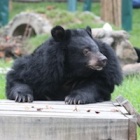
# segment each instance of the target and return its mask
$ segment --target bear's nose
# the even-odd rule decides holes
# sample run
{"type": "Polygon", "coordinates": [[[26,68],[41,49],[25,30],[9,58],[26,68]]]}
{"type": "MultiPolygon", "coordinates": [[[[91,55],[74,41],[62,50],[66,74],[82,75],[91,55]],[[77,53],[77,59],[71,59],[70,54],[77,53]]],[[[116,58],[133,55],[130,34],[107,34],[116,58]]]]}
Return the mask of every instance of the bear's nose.
{"type": "Polygon", "coordinates": [[[104,55],[101,59],[100,57],[99,64],[104,67],[105,66],[107,62],[107,59],[104,55]]]}

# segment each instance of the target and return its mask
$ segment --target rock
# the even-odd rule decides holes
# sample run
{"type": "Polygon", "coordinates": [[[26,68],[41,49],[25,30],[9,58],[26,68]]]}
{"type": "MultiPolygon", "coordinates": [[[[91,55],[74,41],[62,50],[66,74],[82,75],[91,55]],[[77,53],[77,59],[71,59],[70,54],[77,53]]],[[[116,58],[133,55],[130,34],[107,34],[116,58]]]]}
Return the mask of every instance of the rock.
{"type": "Polygon", "coordinates": [[[129,40],[129,34],[125,31],[121,30],[119,31],[115,31],[111,29],[113,28],[110,28],[108,24],[105,24],[107,25],[102,28],[100,28],[92,29],[92,33],[93,37],[94,37],[101,40],[102,41],[110,45],[115,51],[120,61],[120,64],[123,66],[127,64],[132,64],[137,62],[138,58],[138,57],[134,48],[133,47],[133,46],[129,40]]]}
{"type": "Polygon", "coordinates": [[[132,75],[139,74],[140,74],[140,63],[135,63],[137,64],[129,64],[122,67],[124,68],[122,68],[124,76],[132,75]]]}
{"type": "Polygon", "coordinates": [[[15,16],[13,20],[5,27],[5,35],[12,36],[17,36],[22,35],[22,36],[30,34],[31,36],[40,34],[45,33],[49,33],[52,27],[52,26],[45,16],[44,16],[40,14],[34,13],[23,12],[15,16]],[[27,33],[29,32],[28,30],[32,31],[30,32],[32,33],[27,33]]]}

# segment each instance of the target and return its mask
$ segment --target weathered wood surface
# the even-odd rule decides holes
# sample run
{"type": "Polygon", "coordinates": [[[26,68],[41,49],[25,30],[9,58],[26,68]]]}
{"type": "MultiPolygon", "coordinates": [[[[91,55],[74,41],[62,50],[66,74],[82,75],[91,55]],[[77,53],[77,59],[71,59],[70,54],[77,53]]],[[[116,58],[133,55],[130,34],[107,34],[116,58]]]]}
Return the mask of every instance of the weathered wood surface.
{"type": "MultiPolygon", "coordinates": [[[[58,140],[130,140],[129,132],[130,120],[127,116],[128,112],[124,108],[120,106],[114,106],[112,102],[106,102],[93,104],[83,105],[65,105],[64,102],[41,102],[37,101],[32,103],[15,103],[14,101],[4,100],[0,100],[0,140],[58,140]]],[[[136,138],[133,132],[131,130],[134,140],[137,139],[136,138]]],[[[136,128],[135,122],[132,127],[136,128]]],[[[133,117],[130,118],[133,120],[133,117]]]]}
{"type": "Polygon", "coordinates": [[[140,127],[140,114],[137,112],[129,101],[125,99],[121,96],[119,96],[116,100],[119,104],[125,108],[129,114],[134,116],[135,119],[136,117],[136,121],[139,127],[140,127]]]}

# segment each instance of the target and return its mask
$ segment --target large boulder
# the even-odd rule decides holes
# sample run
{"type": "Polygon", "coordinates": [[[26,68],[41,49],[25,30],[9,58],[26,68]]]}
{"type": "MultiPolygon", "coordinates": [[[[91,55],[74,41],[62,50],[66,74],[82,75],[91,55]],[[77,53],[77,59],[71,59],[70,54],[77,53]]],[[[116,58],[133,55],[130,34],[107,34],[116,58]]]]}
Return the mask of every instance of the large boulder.
{"type": "Polygon", "coordinates": [[[97,38],[106,43],[110,45],[115,51],[119,59],[122,66],[126,65],[127,64],[132,64],[137,62],[138,57],[134,48],[133,47],[133,46],[129,40],[129,35],[126,31],[122,30],[118,31],[112,30],[112,28],[109,24],[105,24],[103,28],[100,28],[92,29],[92,33],[93,37],[97,38]]]}
{"type": "Polygon", "coordinates": [[[11,20],[9,24],[5,27],[5,34],[9,36],[16,36],[20,35],[25,36],[29,36],[38,35],[44,33],[49,33],[52,27],[52,26],[45,16],[40,14],[29,12],[23,12],[15,16],[13,20],[11,20]]]}

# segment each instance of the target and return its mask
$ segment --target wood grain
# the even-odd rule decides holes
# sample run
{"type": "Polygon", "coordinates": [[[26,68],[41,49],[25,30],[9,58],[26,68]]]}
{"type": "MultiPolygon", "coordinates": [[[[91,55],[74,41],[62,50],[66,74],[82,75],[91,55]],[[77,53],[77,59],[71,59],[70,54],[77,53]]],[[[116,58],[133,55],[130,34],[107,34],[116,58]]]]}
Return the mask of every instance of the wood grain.
{"type": "Polygon", "coordinates": [[[112,102],[106,102],[93,104],[81,105],[65,105],[64,102],[52,102],[48,101],[44,102],[38,101],[31,103],[15,103],[14,101],[4,100],[0,100],[0,140],[41,140],[129,140],[129,136],[136,137],[136,131],[135,124],[133,123],[133,116],[131,122],[129,118],[123,114],[129,114],[123,107],[119,106],[114,106],[112,102]],[[132,126],[131,128],[135,128],[133,133],[130,128],[132,126]],[[131,131],[131,135],[129,135],[130,131],[131,131]]]}

